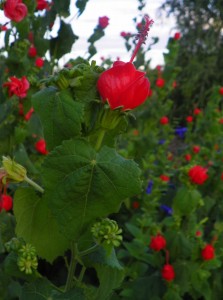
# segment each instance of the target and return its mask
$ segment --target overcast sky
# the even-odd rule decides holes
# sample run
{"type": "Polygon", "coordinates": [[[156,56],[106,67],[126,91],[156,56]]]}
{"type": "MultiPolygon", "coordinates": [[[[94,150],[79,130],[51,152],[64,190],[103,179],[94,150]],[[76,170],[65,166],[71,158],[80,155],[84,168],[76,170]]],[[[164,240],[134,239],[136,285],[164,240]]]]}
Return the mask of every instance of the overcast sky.
{"type": "MultiPolygon", "coordinates": [[[[68,20],[72,26],[74,33],[80,37],[74,45],[72,50],[69,56],[74,58],[78,56],[86,57],[86,51],[89,45],[87,40],[93,32],[93,30],[98,23],[98,17],[106,16],[110,19],[108,27],[105,30],[105,36],[94,44],[99,52],[92,58],[99,62],[100,62],[100,57],[109,57],[113,60],[117,60],[117,57],[124,61],[129,61],[131,54],[127,52],[124,44],[124,40],[120,35],[121,31],[136,33],[133,18],[138,17],[139,22],[141,18],[137,9],[138,4],[139,4],[137,0],[89,0],[85,10],[81,16],[77,19],[77,10],[75,6],[76,0],[71,0],[71,15],[68,20]]],[[[164,0],[146,0],[146,6],[142,12],[147,14],[154,20],[154,24],[150,30],[147,45],[151,42],[151,37],[159,37],[159,43],[154,46],[148,54],[148,59],[152,58],[151,66],[154,67],[158,64],[163,64],[163,55],[169,36],[173,36],[176,31],[174,19],[167,19],[163,13],[162,18],[157,9],[164,0]]],[[[8,19],[4,17],[2,10],[0,13],[0,23],[4,24],[8,19]]],[[[0,41],[2,45],[4,32],[0,34],[0,41]]],[[[68,57],[68,56],[64,59],[64,63],[68,57]]],[[[55,31],[57,26],[55,24],[55,31]]]]}

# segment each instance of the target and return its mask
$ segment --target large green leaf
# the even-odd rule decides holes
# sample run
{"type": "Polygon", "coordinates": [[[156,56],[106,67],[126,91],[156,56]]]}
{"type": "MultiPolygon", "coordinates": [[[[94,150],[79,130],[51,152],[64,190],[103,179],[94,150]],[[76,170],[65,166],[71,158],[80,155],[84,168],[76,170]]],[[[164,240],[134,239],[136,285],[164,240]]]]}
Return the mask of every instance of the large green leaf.
{"type": "Polygon", "coordinates": [[[56,148],[45,160],[43,167],[43,180],[46,192],[46,199],[62,230],[67,237],[74,240],[78,238],[89,223],[100,217],[104,217],[119,210],[121,203],[125,198],[136,194],[141,191],[140,171],[135,163],[131,160],[124,159],[113,149],[104,146],[98,154],[85,139],[77,139],[73,140],[65,141],[62,145],[56,148]]]}
{"type": "Polygon", "coordinates": [[[43,198],[38,197],[34,190],[31,188],[21,188],[16,191],[14,199],[14,212],[17,223],[16,230],[17,235],[23,237],[26,242],[32,244],[36,249],[39,256],[51,262],[59,255],[63,255],[64,251],[68,248],[69,244],[68,240],[58,231],[58,226],[54,218],[48,208],[43,198]]]}
{"type": "Polygon", "coordinates": [[[87,3],[89,0],[77,0],[75,4],[78,9],[79,10],[78,15],[79,16],[82,14],[86,7],[87,3]]]}
{"type": "Polygon", "coordinates": [[[56,146],[62,143],[63,140],[69,139],[76,136],[80,134],[82,118],[83,116],[83,107],[81,103],[75,102],[68,90],[64,90],[60,91],[53,87],[49,87],[44,89],[37,93],[33,97],[33,104],[35,111],[39,114],[43,127],[45,140],[46,138],[47,148],[50,150],[56,146]]]}

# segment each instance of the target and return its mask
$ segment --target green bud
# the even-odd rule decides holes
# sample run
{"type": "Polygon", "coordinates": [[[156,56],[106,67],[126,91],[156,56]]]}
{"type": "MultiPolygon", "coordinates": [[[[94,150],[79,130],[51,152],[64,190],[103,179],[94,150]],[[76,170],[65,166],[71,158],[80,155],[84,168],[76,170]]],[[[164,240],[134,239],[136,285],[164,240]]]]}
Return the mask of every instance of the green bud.
{"type": "Polygon", "coordinates": [[[31,244],[28,244],[24,245],[20,248],[19,253],[19,255],[25,258],[37,257],[36,256],[36,251],[35,246],[34,248],[31,244]]]}
{"type": "Polygon", "coordinates": [[[3,156],[2,159],[3,168],[6,172],[7,173],[6,178],[7,179],[14,182],[22,182],[26,178],[26,174],[27,172],[25,168],[21,165],[12,160],[10,157],[7,157],[3,156]]]}
{"type": "Polygon", "coordinates": [[[17,262],[18,268],[19,266],[20,271],[25,272],[27,274],[32,274],[33,270],[36,270],[38,266],[38,263],[36,255],[35,257],[30,257],[26,258],[22,256],[20,258],[20,255],[17,262]]]}
{"type": "Polygon", "coordinates": [[[21,248],[24,243],[23,239],[19,238],[13,237],[11,240],[6,243],[5,242],[5,247],[7,252],[12,252],[10,251],[18,252],[20,248],[21,248]]]}
{"type": "Polygon", "coordinates": [[[101,221],[96,223],[92,226],[91,231],[94,237],[98,244],[107,245],[117,247],[121,244],[122,240],[122,235],[121,237],[122,229],[119,228],[117,222],[108,218],[106,218],[101,221]]]}

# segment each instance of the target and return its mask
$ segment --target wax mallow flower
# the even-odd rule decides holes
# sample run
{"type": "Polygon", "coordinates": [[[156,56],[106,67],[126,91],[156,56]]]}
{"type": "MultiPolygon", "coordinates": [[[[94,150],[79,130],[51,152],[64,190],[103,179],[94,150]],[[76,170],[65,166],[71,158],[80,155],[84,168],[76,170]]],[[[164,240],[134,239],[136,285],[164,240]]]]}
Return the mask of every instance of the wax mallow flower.
{"type": "Polygon", "coordinates": [[[27,7],[22,1],[23,0],[6,0],[3,5],[4,15],[8,18],[13,21],[18,22],[22,21],[26,16],[28,12],[27,7]]]}
{"type": "Polygon", "coordinates": [[[196,165],[192,167],[191,167],[188,172],[188,176],[190,177],[191,182],[196,184],[201,185],[208,179],[207,170],[208,169],[201,167],[203,166],[196,165]]]}
{"type": "Polygon", "coordinates": [[[105,71],[101,74],[97,83],[97,87],[103,101],[105,102],[107,101],[111,109],[121,108],[124,111],[133,109],[144,103],[148,96],[150,88],[149,80],[145,76],[145,72],[138,71],[133,64],[133,61],[142,43],[144,43],[148,34],[149,29],[153,22],[148,16],[145,16],[145,25],[137,36],[138,42],[131,58],[129,62],[116,61],[113,65],[109,70],[105,71]]]}
{"type": "Polygon", "coordinates": [[[159,251],[165,248],[166,246],[166,241],[165,237],[158,233],[156,236],[152,236],[151,239],[149,247],[155,251],[159,251]]]}
{"type": "Polygon", "coordinates": [[[2,194],[0,198],[0,213],[3,208],[6,211],[10,211],[12,208],[13,204],[13,200],[11,196],[4,194],[2,194]]]}
{"type": "Polygon", "coordinates": [[[40,153],[43,155],[47,155],[48,154],[48,150],[46,148],[46,143],[44,139],[42,139],[38,140],[35,144],[35,149],[40,153]]]}
{"type": "Polygon", "coordinates": [[[214,247],[210,244],[208,244],[202,249],[201,253],[201,257],[202,255],[203,260],[210,260],[214,258],[215,256],[215,251],[214,247]]]}
{"type": "Polygon", "coordinates": [[[102,17],[99,17],[98,23],[101,28],[104,29],[109,25],[109,18],[106,16],[102,17]]]}
{"type": "Polygon", "coordinates": [[[27,96],[27,92],[30,86],[29,82],[25,76],[24,76],[20,79],[19,79],[15,77],[9,77],[10,81],[3,84],[3,87],[7,87],[8,89],[9,97],[15,95],[21,98],[25,98],[27,96]]]}
{"type": "Polygon", "coordinates": [[[169,264],[165,264],[162,269],[161,274],[162,274],[162,278],[166,280],[167,281],[171,281],[175,278],[175,274],[173,266],[169,264]]]}

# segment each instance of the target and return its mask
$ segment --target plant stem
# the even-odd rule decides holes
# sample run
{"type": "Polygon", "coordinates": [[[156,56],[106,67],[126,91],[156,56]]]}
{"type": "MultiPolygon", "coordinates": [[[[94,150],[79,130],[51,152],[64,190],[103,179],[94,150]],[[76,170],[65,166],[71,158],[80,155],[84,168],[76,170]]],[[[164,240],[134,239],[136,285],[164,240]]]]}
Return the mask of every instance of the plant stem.
{"type": "Polygon", "coordinates": [[[72,288],[73,284],[73,279],[76,267],[77,262],[76,257],[76,253],[77,247],[76,243],[72,242],[71,245],[71,259],[69,268],[68,275],[65,288],[65,292],[70,290],[72,288]]]}
{"type": "Polygon", "coordinates": [[[81,252],[79,252],[79,256],[81,257],[91,253],[95,251],[98,247],[100,245],[97,244],[81,252]]]}
{"type": "Polygon", "coordinates": [[[100,148],[104,137],[106,131],[103,129],[101,129],[98,136],[95,147],[95,149],[97,152],[100,148]]]}
{"type": "Polygon", "coordinates": [[[83,265],[79,276],[78,279],[79,282],[82,282],[84,274],[85,274],[86,269],[85,265],[84,267],[83,265]]]}
{"type": "Polygon", "coordinates": [[[42,193],[44,193],[44,189],[36,183],[29,178],[27,177],[25,177],[24,180],[25,181],[32,186],[38,191],[42,193]]]}

